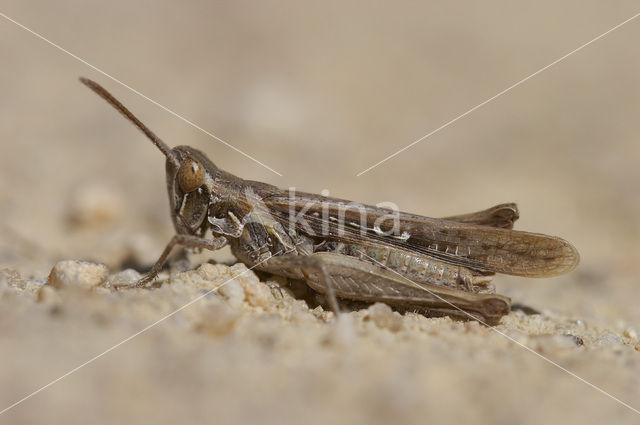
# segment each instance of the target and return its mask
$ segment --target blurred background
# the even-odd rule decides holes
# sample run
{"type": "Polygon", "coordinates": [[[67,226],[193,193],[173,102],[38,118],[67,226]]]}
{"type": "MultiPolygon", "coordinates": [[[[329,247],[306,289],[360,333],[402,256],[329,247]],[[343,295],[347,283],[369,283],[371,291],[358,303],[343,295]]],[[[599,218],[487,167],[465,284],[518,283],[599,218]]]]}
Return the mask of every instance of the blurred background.
{"type": "Polygon", "coordinates": [[[5,1],[0,11],[77,56],[281,173],[277,175],[5,19],[0,19],[0,265],[42,280],[58,259],[79,258],[103,262],[114,268],[131,258],[146,265],[155,260],[172,234],[164,177],[164,157],[136,129],[77,81],[79,75],[97,80],[170,145],[188,144],[205,151],[218,166],[241,177],[312,192],[328,189],[333,196],[366,203],[393,201],[406,211],[434,217],[471,212],[503,202],[518,202],[521,214],[517,229],[560,236],[574,243],[583,257],[580,267],[568,275],[546,280],[496,277],[498,291],[528,305],[609,323],[622,320],[639,326],[637,261],[640,256],[640,56],[637,49],[640,19],[631,22],[358,178],[358,173],[639,12],[635,1],[447,2],[298,2],[285,0],[265,2],[73,1],[5,1]]]}

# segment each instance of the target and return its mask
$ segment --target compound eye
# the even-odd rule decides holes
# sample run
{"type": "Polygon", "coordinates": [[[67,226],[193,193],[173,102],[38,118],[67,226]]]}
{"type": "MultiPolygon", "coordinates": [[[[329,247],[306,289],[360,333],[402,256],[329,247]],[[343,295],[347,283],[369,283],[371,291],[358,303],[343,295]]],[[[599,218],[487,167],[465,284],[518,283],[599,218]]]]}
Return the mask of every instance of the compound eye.
{"type": "Polygon", "coordinates": [[[187,158],[181,164],[177,175],[179,186],[186,194],[194,191],[204,183],[205,179],[205,172],[203,166],[197,161],[191,158],[187,158]]]}

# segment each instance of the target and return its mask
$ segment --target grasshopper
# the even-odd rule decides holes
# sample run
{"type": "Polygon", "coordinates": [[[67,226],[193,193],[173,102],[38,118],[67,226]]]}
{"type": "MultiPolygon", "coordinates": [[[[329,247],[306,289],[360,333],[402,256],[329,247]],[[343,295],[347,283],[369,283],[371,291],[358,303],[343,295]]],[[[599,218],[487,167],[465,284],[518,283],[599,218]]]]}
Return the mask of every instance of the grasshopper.
{"type": "Polygon", "coordinates": [[[325,295],[332,310],[338,315],[338,298],[359,302],[383,302],[400,309],[412,309],[435,315],[449,315],[494,324],[510,311],[511,299],[496,293],[490,279],[496,273],[528,277],[549,277],[568,272],[578,266],[579,254],[575,247],[561,238],[511,229],[519,214],[516,204],[510,203],[469,214],[436,219],[309,193],[287,191],[265,183],[242,179],[218,168],[200,151],[188,146],[169,147],[105,89],[93,81],[81,78],[82,82],[109,103],[142,131],[166,157],[166,174],[171,216],[176,233],[148,274],[134,284],[138,287],[148,285],[158,274],[175,245],[213,251],[229,245],[234,256],[249,267],[272,274],[305,281],[309,287],[325,295]]]}

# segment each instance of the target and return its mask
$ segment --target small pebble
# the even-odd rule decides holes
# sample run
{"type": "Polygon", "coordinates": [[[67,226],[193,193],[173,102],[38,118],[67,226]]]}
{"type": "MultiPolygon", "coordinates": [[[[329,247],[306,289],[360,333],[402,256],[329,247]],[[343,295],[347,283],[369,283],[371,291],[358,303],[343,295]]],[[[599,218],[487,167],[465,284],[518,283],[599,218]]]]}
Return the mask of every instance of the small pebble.
{"type": "Polygon", "coordinates": [[[142,275],[134,269],[127,269],[122,271],[121,271],[110,276],[108,280],[111,286],[115,287],[123,285],[128,285],[132,284],[136,282],[140,279],[142,275]]]}
{"type": "Polygon", "coordinates": [[[633,339],[634,340],[638,338],[638,334],[637,330],[633,327],[629,327],[624,330],[623,335],[627,338],[633,339]]]}
{"type": "Polygon", "coordinates": [[[571,320],[571,322],[575,324],[577,326],[581,327],[585,327],[585,322],[583,320],[579,319],[571,320]]]}
{"type": "Polygon", "coordinates": [[[50,272],[48,279],[48,283],[51,287],[58,288],[69,286],[83,286],[94,287],[103,284],[106,280],[108,276],[108,268],[102,264],[72,260],[66,260],[57,263],[50,272]]]}
{"type": "Polygon", "coordinates": [[[395,332],[402,329],[403,323],[402,316],[398,313],[393,311],[387,304],[381,303],[376,303],[367,309],[367,316],[365,316],[365,321],[367,317],[374,322],[379,327],[395,332]]]}

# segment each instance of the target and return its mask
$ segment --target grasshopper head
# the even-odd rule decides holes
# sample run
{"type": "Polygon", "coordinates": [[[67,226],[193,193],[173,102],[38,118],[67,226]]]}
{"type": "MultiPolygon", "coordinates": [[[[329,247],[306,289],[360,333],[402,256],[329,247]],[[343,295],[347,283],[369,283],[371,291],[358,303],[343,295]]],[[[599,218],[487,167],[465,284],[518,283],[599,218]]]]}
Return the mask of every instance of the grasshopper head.
{"type": "Polygon", "coordinates": [[[171,150],[171,158],[167,156],[166,167],[167,186],[174,225],[178,233],[196,234],[202,236],[206,230],[207,226],[206,220],[212,200],[212,192],[219,170],[202,152],[188,146],[179,146],[171,150]]]}

